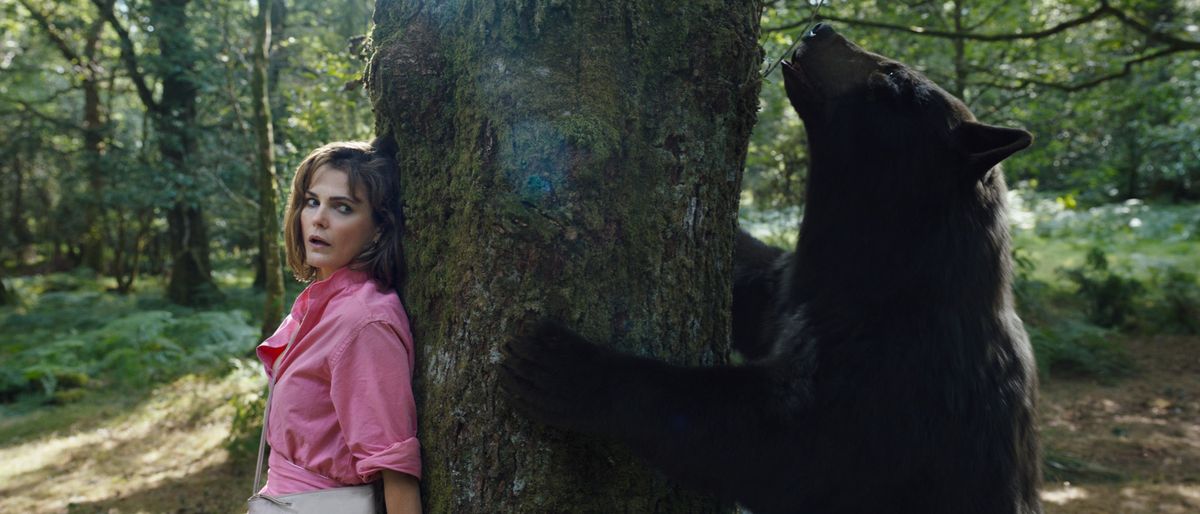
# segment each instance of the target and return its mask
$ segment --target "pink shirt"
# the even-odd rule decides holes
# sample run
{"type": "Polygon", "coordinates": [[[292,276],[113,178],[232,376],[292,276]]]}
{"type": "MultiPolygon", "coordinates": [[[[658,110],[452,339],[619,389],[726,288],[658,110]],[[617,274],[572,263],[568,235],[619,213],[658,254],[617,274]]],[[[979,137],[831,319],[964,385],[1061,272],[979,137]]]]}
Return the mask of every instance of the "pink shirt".
{"type": "Polygon", "coordinates": [[[299,332],[291,348],[278,363],[280,377],[273,392],[267,438],[271,448],[267,484],[261,493],[275,495],[361,484],[373,481],[381,470],[390,469],[420,478],[421,467],[415,404],[411,386],[413,367],[413,346],[407,318],[398,297],[390,290],[381,293],[367,274],[343,267],[326,279],[310,284],[297,298],[291,311],[274,334],[257,347],[257,354],[271,374],[271,363],[282,353],[292,335],[299,332]]]}

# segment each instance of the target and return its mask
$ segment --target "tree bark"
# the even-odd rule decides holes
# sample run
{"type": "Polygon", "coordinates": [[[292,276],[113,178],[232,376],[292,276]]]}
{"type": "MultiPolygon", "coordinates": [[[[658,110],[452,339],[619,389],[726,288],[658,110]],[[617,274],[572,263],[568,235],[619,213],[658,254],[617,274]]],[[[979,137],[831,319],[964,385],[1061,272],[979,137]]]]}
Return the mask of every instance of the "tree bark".
{"type": "Polygon", "coordinates": [[[112,246],[114,250],[113,263],[113,275],[117,283],[117,292],[121,294],[127,294],[133,291],[133,287],[139,272],[140,262],[151,230],[154,217],[153,209],[145,208],[134,212],[125,212],[120,209],[115,213],[117,229],[117,236],[112,246]],[[130,236],[129,223],[135,223],[136,227],[130,236]]]}
{"type": "MultiPolygon", "coordinates": [[[[285,22],[288,11],[285,0],[273,0],[270,15],[270,35],[266,79],[266,84],[273,85],[268,87],[267,104],[269,108],[272,133],[272,145],[276,139],[288,142],[289,138],[286,125],[279,125],[278,120],[287,118],[287,97],[280,92],[279,72],[289,66],[288,53],[292,51],[292,47],[279,45],[286,26],[285,22]]],[[[252,287],[266,291],[267,286],[267,265],[260,251],[253,263],[255,274],[252,287]]],[[[274,175],[278,181],[280,170],[276,169],[274,175]]],[[[277,181],[276,192],[281,187],[277,181]]],[[[275,166],[279,165],[278,161],[274,161],[275,166]]],[[[286,185],[282,185],[285,190],[286,185]]]]}
{"type": "MultiPolygon", "coordinates": [[[[18,247],[18,256],[22,254],[25,247],[33,242],[33,235],[30,230],[23,203],[25,170],[19,147],[11,155],[12,168],[14,172],[13,193],[10,205],[10,225],[13,231],[15,241],[18,247]]],[[[18,263],[22,261],[21,257],[18,257],[18,263]]]]}
{"type": "Polygon", "coordinates": [[[168,247],[172,260],[167,296],[172,302],[183,305],[204,305],[216,300],[220,296],[211,276],[207,225],[201,205],[192,192],[194,181],[190,160],[196,149],[195,130],[197,86],[194,74],[194,64],[198,56],[189,30],[186,10],[189,0],[154,0],[151,4],[150,16],[159,49],[158,69],[163,89],[155,117],[159,146],[164,163],[164,171],[171,174],[175,186],[176,200],[168,211],[168,247]]]}
{"type": "Polygon", "coordinates": [[[3,267],[0,267],[0,305],[9,305],[14,303],[14,296],[8,289],[3,279],[4,277],[3,267]]]}
{"type": "Polygon", "coordinates": [[[259,252],[264,275],[264,315],[261,333],[263,338],[269,337],[281,322],[283,311],[283,279],[279,251],[280,224],[277,211],[278,195],[273,152],[274,144],[267,78],[271,31],[272,0],[258,0],[259,13],[256,23],[256,46],[254,53],[252,84],[253,96],[254,122],[257,141],[257,176],[259,199],[259,252]]]}
{"type": "Polygon", "coordinates": [[[84,264],[99,273],[104,272],[103,257],[104,252],[102,230],[99,221],[103,218],[101,201],[105,184],[103,173],[103,161],[105,153],[106,129],[102,120],[100,92],[101,72],[103,68],[96,57],[104,19],[98,18],[90,26],[86,39],[80,66],[85,69],[81,83],[84,94],[84,118],[83,129],[84,133],[85,167],[89,185],[89,194],[84,203],[85,215],[85,226],[82,245],[83,251],[82,259],[84,264]]]}
{"type": "Polygon", "coordinates": [[[635,459],[622,446],[537,426],[519,416],[497,395],[496,380],[502,342],[521,326],[545,316],[560,319],[585,335],[626,351],[692,365],[724,363],[728,354],[731,258],[742,167],[757,107],[759,6],[758,2],[621,0],[599,1],[517,0],[446,2],[378,0],[367,84],[377,114],[377,131],[396,136],[406,217],[405,240],[407,279],[402,295],[411,318],[417,349],[417,395],[424,460],[423,495],[428,512],[730,512],[730,506],[679,488],[635,459]]]}

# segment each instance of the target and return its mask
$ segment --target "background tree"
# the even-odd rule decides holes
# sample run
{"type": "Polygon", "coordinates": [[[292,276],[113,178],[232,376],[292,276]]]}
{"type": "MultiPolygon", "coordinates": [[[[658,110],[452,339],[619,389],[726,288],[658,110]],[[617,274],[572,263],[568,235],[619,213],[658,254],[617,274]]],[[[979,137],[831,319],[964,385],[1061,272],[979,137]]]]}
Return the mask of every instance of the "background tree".
{"type": "Polygon", "coordinates": [[[160,179],[174,199],[167,209],[169,250],[172,262],[166,296],[174,302],[185,305],[208,304],[219,294],[211,275],[208,226],[202,205],[193,191],[199,182],[195,177],[193,158],[196,152],[195,122],[197,117],[196,104],[199,87],[195,64],[198,60],[187,12],[188,0],[150,0],[146,16],[158,51],[151,68],[161,82],[161,94],[156,99],[141,68],[140,57],[127,30],[117,18],[112,0],[92,0],[120,38],[123,61],[140,99],[154,122],[157,134],[156,140],[164,172],[160,179]]]}
{"type": "Polygon", "coordinates": [[[82,17],[72,19],[60,12],[53,12],[56,22],[29,0],[20,0],[21,4],[35,21],[45,36],[70,64],[83,94],[83,107],[82,118],[79,128],[82,132],[85,174],[90,195],[78,198],[83,207],[82,264],[96,270],[102,270],[103,244],[99,223],[102,218],[100,201],[104,194],[103,164],[107,136],[102,111],[100,90],[102,85],[104,66],[99,50],[105,21],[93,12],[80,5],[62,6],[56,3],[55,7],[66,7],[55,11],[91,12],[90,19],[82,17]],[[78,34],[65,33],[58,25],[65,21],[69,25],[79,26],[78,34]]]}
{"type": "Polygon", "coordinates": [[[377,3],[368,83],[380,131],[396,135],[406,214],[407,282],[403,294],[418,343],[418,394],[425,465],[422,483],[427,507],[434,512],[513,511],[606,511],[615,508],[639,512],[717,512],[728,508],[671,485],[619,447],[534,426],[499,400],[495,382],[501,342],[514,331],[539,317],[557,317],[595,340],[608,341],[624,350],[690,364],[723,363],[728,352],[730,263],[740,170],[756,109],[759,8],[752,2],[639,0],[433,3],[382,0],[377,3]]]}
{"type": "Polygon", "coordinates": [[[269,103],[268,66],[272,24],[271,20],[272,0],[259,0],[257,27],[258,38],[254,54],[253,78],[255,131],[257,136],[259,225],[260,253],[265,280],[264,289],[266,293],[262,331],[263,339],[271,335],[281,320],[283,309],[283,277],[280,259],[279,237],[280,227],[278,208],[278,187],[276,182],[272,120],[269,103]]]}

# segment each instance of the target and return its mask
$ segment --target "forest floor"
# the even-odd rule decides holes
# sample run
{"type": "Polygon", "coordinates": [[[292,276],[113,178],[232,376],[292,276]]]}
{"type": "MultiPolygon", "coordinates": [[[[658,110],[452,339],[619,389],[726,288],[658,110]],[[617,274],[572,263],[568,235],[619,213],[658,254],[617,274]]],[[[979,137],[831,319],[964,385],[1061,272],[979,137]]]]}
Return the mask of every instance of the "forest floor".
{"type": "MultiPolygon", "coordinates": [[[[0,512],[25,513],[244,513],[244,500],[251,488],[253,457],[231,459],[225,448],[234,408],[230,398],[253,393],[262,385],[248,366],[221,377],[189,375],[139,398],[98,395],[90,400],[65,406],[42,408],[0,420],[0,512]]],[[[1046,513],[1200,513],[1200,338],[1161,336],[1128,341],[1127,347],[1137,366],[1136,374],[1104,385],[1093,380],[1058,376],[1043,383],[1041,403],[1042,441],[1047,453],[1046,480],[1042,493],[1046,513]]]]}
{"type": "Polygon", "coordinates": [[[1155,336],[1128,340],[1125,345],[1136,366],[1135,374],[1103,385],[1090,380],[1057,377],[1042,384],[1040,409],[1043,444],[1047,457],[1042,495],[1046,513],[1082,514],[1137,513],[1200,513],[1200,339],[1195,337],[1155,336]]]}

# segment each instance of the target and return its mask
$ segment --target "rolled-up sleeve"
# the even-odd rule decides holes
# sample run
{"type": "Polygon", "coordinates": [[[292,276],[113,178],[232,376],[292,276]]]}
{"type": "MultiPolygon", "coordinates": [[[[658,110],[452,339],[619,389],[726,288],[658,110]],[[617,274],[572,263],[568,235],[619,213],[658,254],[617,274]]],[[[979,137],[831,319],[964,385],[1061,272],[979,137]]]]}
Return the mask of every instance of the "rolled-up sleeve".
{"type": "Polygon", "coordinates": [[[365,482],[372,480],[379,471],[388,469],[408,474],[420,479],[421,475],[420,445],[417,436],[416,410],[411,381],[413,369],[412,344],[408,333],[397,329],[387,322],[372,322],[365,325],[331,356],[331,396],[337,418],[353,458],[354,472],[365,482]]]}

